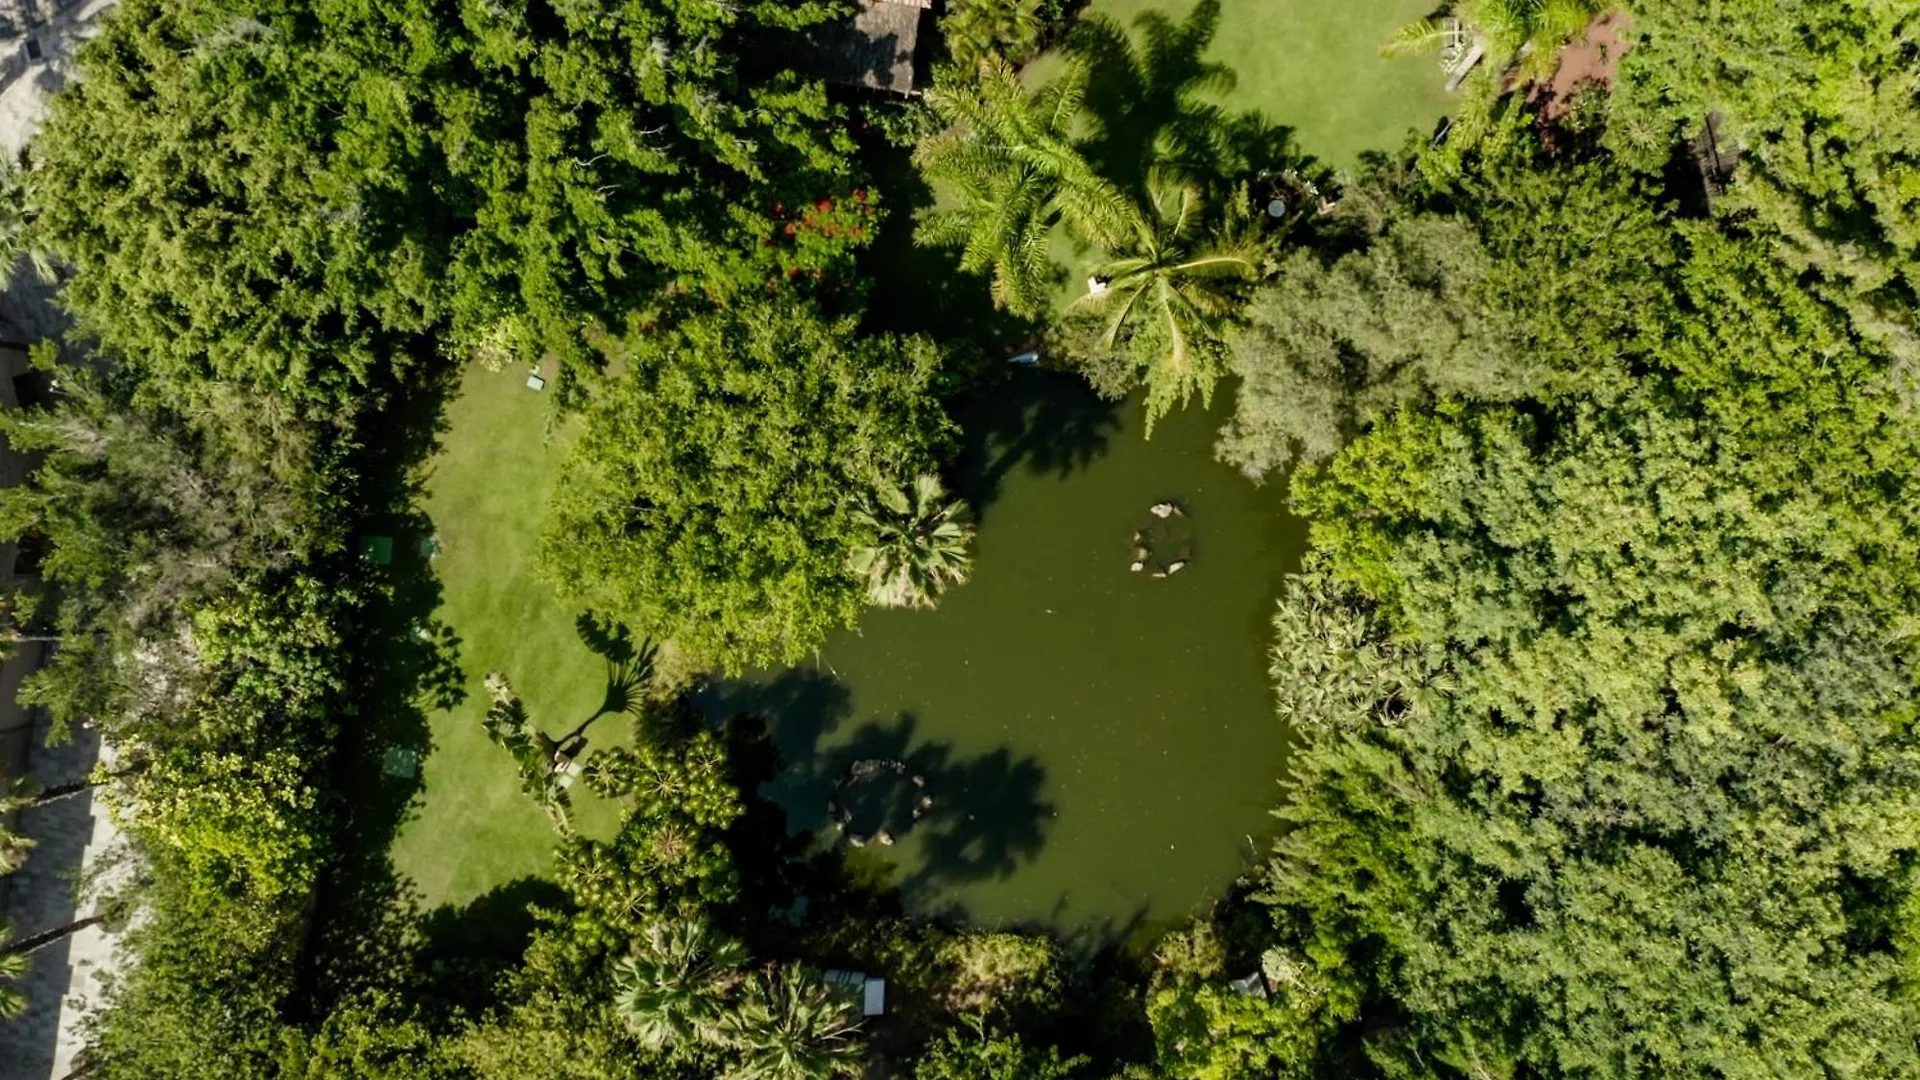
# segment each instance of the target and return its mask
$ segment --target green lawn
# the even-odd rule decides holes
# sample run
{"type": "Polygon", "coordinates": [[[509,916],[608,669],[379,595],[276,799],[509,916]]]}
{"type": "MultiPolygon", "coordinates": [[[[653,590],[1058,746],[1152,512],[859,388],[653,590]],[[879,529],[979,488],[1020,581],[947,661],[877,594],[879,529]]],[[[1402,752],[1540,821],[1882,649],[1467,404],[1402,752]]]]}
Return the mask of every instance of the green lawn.
{"type": "MultiPolygon", "coordinates": [[[[1410,129],[1428,134],[1449,106],[1438,64],[1430,56],[1391,60],[1380,58],[1378,48],[1400,26],[1426,15],[1435,7],[1434,0],[1223,0],[1219,26],[1205,57],[1233,70],[1237,84],[1219,102],[1235,110],[1259,110],[1271,123],[1293,128],[1301,149],[1338,169],[1353,166],[1364,151],[1398,149],[1410,129]]],[[[1187,17],[1196,0],[1093,0],[1087,11],[1111,17],[1130,29],[1140,13],[1154,9],[1176,20],[1187,17]]],[[[1043,79],[1054,58],[1045,57],[1035,65],[1043,79]]]]}
{"type": "MultiPolygon", "coordinates": [[[[458,398],[449,405],[444,445],[428,481],[427,508],[442,549],[433,566],[444,588],[439,615],[458,635],[468,698],[459,708],[431,716],[433,750],[424,763],[424,793],[418,815],[406,825],[394,845],[397,868],[414,879],[428,904],[460,903],[516,878],[548,872],[554,836],[543,813],[521,791],[510,759],[488,741],[480,723],[487,703],[481,680],[490,669],[508,673],[537,723],[550,732],[567,730],[597,707],[604,689],[605,665],[577,637],[573,616],[533,574],[531,562],[542,513],[565,453],[565,436],[546,437],[549,396],[527,389],[523,370],[494,373],[470,368],[458,398]]],[[[614,808],[576,787],[577,822],[588,832],[604,832],[615,822],[614,808]]],[[[607,717],[590,729],[590,748],[629,737],[621,717],[607,717]]]]}

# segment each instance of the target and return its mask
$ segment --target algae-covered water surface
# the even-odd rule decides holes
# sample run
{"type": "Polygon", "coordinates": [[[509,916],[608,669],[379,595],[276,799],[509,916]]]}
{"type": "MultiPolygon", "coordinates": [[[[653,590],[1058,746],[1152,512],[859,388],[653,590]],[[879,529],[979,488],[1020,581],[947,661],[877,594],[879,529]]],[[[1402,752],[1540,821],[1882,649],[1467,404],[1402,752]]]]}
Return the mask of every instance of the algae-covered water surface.
{"type": "Polygon", "coordinates": [[[1268,623],[1279,578],[1297,565],[1305,529],[1286,513],[1280,486],[1257,487],[1211,457],[1216,418],[1195,407],[1164,419],[1146,441],[1138,402],[1105,403],[1068,377],[1025,372],[987,403],[959,408],[967,449],[950,479],[978,510],[975,576],[930,612],[876,611],[798,668],[709,685],[700,695],[713,715],[752,711],[766,717],[788,769],[765,788],[788,812],[790,828],[813,830],[821,843],[859,844],[858,859],[881,865],[915,909],[988,923],[1043,922],[1070,929],[1179,916],[1232,880],[1268,827],[1287,748],[1265,678],[1268,623]],[[1151,506],[1177,504],[1178,518],[1156,518],[1151,506]],[[1165,578],[1153,572],[1174,562],[1187,564],[1165,578]]]}

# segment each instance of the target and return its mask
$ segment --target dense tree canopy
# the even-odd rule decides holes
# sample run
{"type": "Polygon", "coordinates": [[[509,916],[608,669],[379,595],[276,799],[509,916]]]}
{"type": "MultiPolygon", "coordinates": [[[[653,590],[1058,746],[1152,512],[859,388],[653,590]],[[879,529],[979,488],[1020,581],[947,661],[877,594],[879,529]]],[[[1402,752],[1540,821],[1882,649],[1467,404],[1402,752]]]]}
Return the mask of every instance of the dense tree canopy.
{"type": "Polygon", "coordinates": [[[875,539],[854,500],[881,482],[903,483],[921,471],[947,436],[948,421],[927,393],[939,355],[924,339],[861,338],[848,321],[829,321],[805,306],[782,302],[755,304],[692,316],[675,325],[639,326],[608,352],[625,370],[601,384],[585,408],[585,424],[554,497],[540,548],[545,571],[569,600],[632,620],[637,627],[731,668],[798,659],[832,630],[850,625],[866,601],[865,584],[848,563],[856,548],[875,539]]]}
{"type": "Polygon", "coordinates": [[[543,347],[578,356],[583,324],[611,323],[661,289],[722,295],[828,267],[864,234],[857,222],[782,221],[790,207],[852,199],[849,144],[817,84],[779,73],[745,81],[722,42],[817,20],[825,6],[632,0],[610,7],[560,3],[463,4],[447,0],[371,5],[244,0],[140,0],[118,10],[38,141],[38,238],[76,269],[66,302],[105,347],[167,377],[170,394],[195,394],[223,381],[264,389],[315,415],[339,415],[431,348],[420,335],[446,328],[441,348],[535,358],[543,347]]]}
{"type": "Polygon", "coordinates": [[[1911,355],[1918,349],[1911,306],[1920,294],[1920,64],[1920,17],[1901,0],[1743,0],[1729,3],[1655,0],[1633,5],[1635,46],[1622,63],[1620,84],[1609,104],[1608,140],[1653,170],[1666,162],[1676,139],[1699,137],[1710,113],[1718,116],[1718,140],[1742,156],[1724,209],[1754,212],[1794,258],[1865,294],[1864,325],[1896,321],[1896,341],[1911,355]]]}
{"type": "Polygon", "coordinates": [[[1300,490],[1325,575],[1302,580],[1280,612],[1276,668],[1284,710],[1307,736],[1269,891],[1280,924],[1304,944],[1348,1016],[1393,1008],[1406,1023],[1368,1039],[1383,1067],[1439,1063],[1465,1074],[1776,1076],[1782,1070],[1897,1076],[1915,1069],[1911,929],[1920,745],[1912,731],[1915,652],[1898,632],[1915,611],[1914,426],[1899,404],[1888,358],[1756,242],[1675,225],[1669,300],[1631,308],[1637,381],[1621,394],[1530,408],[1458,404],[1390,415],[1300,490]]]}

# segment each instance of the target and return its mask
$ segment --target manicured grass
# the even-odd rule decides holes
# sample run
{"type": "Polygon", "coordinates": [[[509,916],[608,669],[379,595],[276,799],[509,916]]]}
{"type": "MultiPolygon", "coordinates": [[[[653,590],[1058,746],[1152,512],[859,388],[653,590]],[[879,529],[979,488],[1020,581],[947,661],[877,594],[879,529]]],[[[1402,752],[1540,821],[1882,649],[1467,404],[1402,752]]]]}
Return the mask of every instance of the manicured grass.
{"type": "MultiPolygon", "coordinates": [[[[522,791],[510,759],[487,739],[480,723],[487,704],[482,679],[491,669],[507,672],[537,724],[554,734],[571,728],[599,705],[605,684],[605,663],[580,642],[573,615],[533,573],[532,559],[543,509],[565,456],[566,431],[547,436],[549,396],[526,389],[524,370],[490,373],[474,367],[464,379],[461,393],[447,408],[445,441],[428,482],[427,507],[442,549],[433,566],[444,588],[439,615],[456,633],[468,697],[458,708],[431,716],[432,751],[424,763],[424,792],[416,814],[394,844],[397,869],[414,879],[428,904],[462,903],[505,882],[549,871],[554,835],[545,816],[522,791]]],[[[602,833],[614,825],[614,808],[575,787],[576,820],[585,832],[602,833]]],[[[622,717],[606,717],[590,729],[590,750],[630,736],[622,717]]]]}
{"type": "MultiPolygon", "coordinates": [[[[1204,57],[1232,68],[1236,85],[1218,100],[1233,110],[1260,110],[1274,124],[1293,128],[1300,148],[1335,168],[1352,167],[1366,150],[1397,150],[1410,130],[1429,134],[1450,103],[1437,62],[1431,56],[1390,60],[1379,57],[1378,48],[1399,27],[1431,12],[1434,0],[1223,0],[1219,27],[1204,57]]],[[[1130,30],[1139,15],[1152,9],[1178,21],[1190,15],[1196,0],[1093,0],[1087,11],[1115,19],[1130,30]]],[[[1054,59],[1047,57],[1038,62],[1041,77],[1054,59]]]]}

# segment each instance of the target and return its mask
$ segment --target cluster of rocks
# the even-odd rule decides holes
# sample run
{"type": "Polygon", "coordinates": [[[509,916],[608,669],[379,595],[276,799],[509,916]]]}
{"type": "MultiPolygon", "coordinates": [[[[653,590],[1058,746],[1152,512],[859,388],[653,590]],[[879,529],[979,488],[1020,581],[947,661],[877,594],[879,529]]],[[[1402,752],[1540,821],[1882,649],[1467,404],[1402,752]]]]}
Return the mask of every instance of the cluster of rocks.
{"type": "MultiPolygon", "coordinates": [[[[827,808],[835,830],[844,833],[851,846],[862,847],[871,842],[890,847],[898,839],[884,827],[870,835],[852,830],[854,811],[840,798],[841,792],[884,775],[908,775],[906,762],[895,759],[862,759],[850,765],[847,775],[835,784],[834,797],[829,800],[827,808]]],[[[912,774],[908,780],[918,791],[910,817],[916,821],[934,806],[934,797],[926,791],[927,783],[924,775],[912,774]]]]}
{"type": "MultiPolygon", "coordinates": [[[[1145,533],[1137,530],[1133,535],[1132,560],[1129,567],[1130,572],[1141,572],[1146,570],[1152,554],[1152,548],[1145,533]]],[[[1184,512],[1178,504],[1168,501],[1155,504],[1148,509],[1154,517],[1162,519],[1184,516],[1184,512]]],[[[1164,578],[1183,570],[1188,564],[1187,559],[1178,559],[1152,571],[1151,576],[1155,578],[1164,578]]]]}

